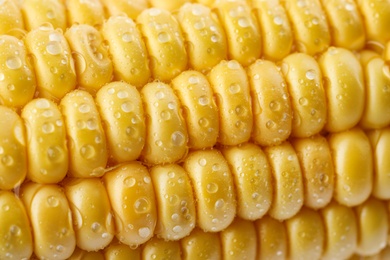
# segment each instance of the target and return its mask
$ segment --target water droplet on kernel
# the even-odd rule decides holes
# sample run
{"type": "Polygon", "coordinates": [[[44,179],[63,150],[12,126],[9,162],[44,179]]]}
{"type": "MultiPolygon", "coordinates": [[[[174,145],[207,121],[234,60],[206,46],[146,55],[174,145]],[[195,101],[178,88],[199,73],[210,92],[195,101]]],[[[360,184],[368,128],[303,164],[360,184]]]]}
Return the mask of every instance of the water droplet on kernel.
{"type": "Polygon", "coordinates": [[[49,196],[47,199],[47,204],[51,207],[57,207],[59,204],[59,199],[54,196],[49,196]]]}
{"type": "Polygon", "coordinates": [[[216,193],[218,190],[219,189],[218,184],[211,182],[207,184],[206,188],[209,193],[216,193]]]}
{"type": "Polygon", "coordinates": [[[96,152],[95,148],[91,145],[85,145],[81,147],[80,152],[81,156],[85,159],[91,159],[95,157],[96,153],[96,152]]]}
{"type": "Polygon", "coordinates": [[[18,69],[22,66],[22,62],[20,58],[18,56],[14,56],[12,57],[8,57],[6,60],[6,66],[10,69],[14,69],[12,70],[18,69]]]}
{"type": "Polygon", "coordinates": [[[141,199],[137,199],[134,203],[134,209],[136,213],[141,214],[145,213],[149,211],[150,207],[149,201],[145,198],[139,198],[141,199]]]}
{"type": "Polygon", "coordinates": [[[62,47],[60,42],[56,41],[50,41],[46,46],[46,50],[49,54],[53,55],[57,55],[61,53],[62,51],[62,47]]]}

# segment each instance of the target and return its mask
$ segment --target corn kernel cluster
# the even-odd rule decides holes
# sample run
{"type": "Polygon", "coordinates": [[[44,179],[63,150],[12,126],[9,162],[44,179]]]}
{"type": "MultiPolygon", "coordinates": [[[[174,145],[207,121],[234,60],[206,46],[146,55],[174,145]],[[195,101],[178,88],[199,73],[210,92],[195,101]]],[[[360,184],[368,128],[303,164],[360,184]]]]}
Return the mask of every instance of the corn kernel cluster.
{"type": "Polygon", "coordinates": [[[365,257],[390,258],[388,243],[390,186],[390,26],[390,2],[386,0],[201,0],[197,1],[137,0],[133,1],[83,0],[0,0],[0,176],[0,259],[325,259],[343,259],[365,257]]]}

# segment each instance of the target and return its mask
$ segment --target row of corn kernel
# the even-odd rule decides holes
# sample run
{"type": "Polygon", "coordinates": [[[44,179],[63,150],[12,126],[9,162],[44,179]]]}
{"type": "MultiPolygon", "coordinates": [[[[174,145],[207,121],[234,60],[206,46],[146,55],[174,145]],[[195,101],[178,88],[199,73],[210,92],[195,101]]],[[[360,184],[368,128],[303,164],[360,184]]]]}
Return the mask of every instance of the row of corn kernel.
{"type": "Polygon", "coordinates": [[[388,151],[388,129],[377,130],[370,135],[376,153],[372,152],[369,141],[361,130],[355,129],[350,131],[333,134],[329,139],[329,147],[324,137],[316,137],[292,140],[293,145],[287,143],[262,150],[254,144],[246,144],[236,147],[222,148],[222,153],[217,150],[203,150],[191,152],[184,161],[183,167],[171,164],[154,166],[149,170],[138,162],[120,165],[105,173],[102,184],[100,179],[67,179],[60,185],[37,184],[32,182],[22,184],[19,192],[31,222],[34,238],[40,248],[35,251],[61,253],[65,245],[69,247],[76,243],[81,249],[94,250],[106,246],[115,234],[120,241],[129,245],[138,245],[144,243],[155,234],[165,239],[176,240],[185,237],[196,225],[206,231],[216,232],[228,228],[236,214],[243,219],[254,220],[262,218],[266,213],[278,220],[287,220],[296,215],[304,204],[308,207],[316,209],[325,207],[333,196],[336,201],[347,206],[357,206],[365,202],[372,192],[374,182],[374,196],[388,198],[388,180],[386,164],[381,164],[388,151]],[[374,178],[373,174],[373,153],[377,170],[374,178]]]}
{"type": "MultiPolygon", "coordinates": [[[[2,47],[1,60],[3,72],[1,75],[0,102],[10,106],[20,107],[33,97],[37,85],[37,95],[59,101],[68,92],[77,86],[94,93],[104,84],[111,81],[112,77],[118,80],[122,80],[141,88],[145,84],[152,78],[167,82],[189,67],[200,71],[208,71],[223,59],[235,59],[244,66],[247,66],[262,56],[260,31],[272,33],[268,27],[272,28],[265,20],[260,23],[265,28],[259,29],[259,23],[251,16],[251,9],[245,2],[223,2],[215,9],[218,15],[214,15],[210,8],[199,4],[183,4],[175,18],[170,12],[154,8],[143,11],[137,18],[138,29],[133,20],[124,16],[114,16],[103,23],[101,27],[101,35],[96,28],[84,24],[77,24],[66,30],[65,37],[62,34],[61,30],[54,30],[51,24],[46,23],[28,33],[25,39],[27,53],[22,43],[15,38],[3,36],[0,41],[2,47]],[[35,77],[32,69],[35,68],[35,77]],[[15,78],[16,73],[19,77],[15,78]]],[[[283,12],[272,19],[277,26],[287,24],[287,28],[276,34],[282,37],[276,39],[274,34],[267,40],[267,33],[262,37],[270,42],[272,40],[277,42],[263,43],[264,46],[273,46],[274,49],[268,53],[264,48],[263,57],[273,60],[280,60],[292,51],[293,36],[285,12],[280,3],[273,3],[275,12],[283,12]],[[287,30],[289,32],[289,40],[284,37],[287,34],[282,31],[287,30]]],[[[314,42],[326,42],[325,44],[314,44],[314,48],[319,46],[320,50],[309,54],[325,51],[330,45],[329,41],[317,40],[318,33],[321,37],[327,34],[318,29],[321,18],[310,16],[315,22],[311,21],[308,29],[316,31],[316,33],[303,33],[305,30],[295,30],[295,33],[299,33],[295,38],[302,36],[314,37],[314,42]]],[[[309,8],[313,8],[320,12],[319,6],[316,7],[311,6],[319,3],[314,2],[307,3],[301,0],[297,12],[311,15],[309,8]]],[[[358,12],[353,2],[342,5],[345,12],[358,12]]],[[[365,35],[359,14],[351,15],[360,21],[360,23],[352,19],[351,24],[360,24],[361,34],[365,35]]],[[[268,10],[267,2],[259,2],[256,10],[268,10]]],[[[381,18],[383,16],[378,14],[380,18],[379,27],[383,27],[387,19],[381,18]]],[[[346,44],[338,45],[349,48],[352,39],[348,39],[346,44]]],[[[348,38],[359,39],[364,44],[364,37],[352,36],[348,38]]],[[[336,22],[339,31],[344,23],[336,22]]],[[[37,12],[32,12],[35,18],[37,12]]],[[[291,15],[293,21],[296,15],[291,15]]],[[[288,8],[289,12],[295,8],[288,8]]],[[[259,17],[266,17],[266,15],[259,15],[259,17]]],[[[385,44],[387,40],[381,40],[385,44]]],[[[387,10],[386,6],[381,9],[387,10]]]]}
{"type": "MultiPolygon", "coordinates": [[[[254,27],[248,30],[256,32],[257,43],[262,42],[266,55],[269,51],[277,57],[284,52],[277,47],[281,47],[285,50],[292,47],[292,37],[294,33],[296,49],[313,54],[323,50],[333,40],[333,45],[360,50],[365,45],[366,37],[369,42],[383,45],[390,39],[390,35],[387,31],[389,21],[390,5],[385,1],[381,2],[371,1],[361,1],[355,2],[351,0],[314,1],[300,0],[278,1],[280,0],[264,1],[255,0],[247,1],[243,0],[233,1],[201,1],[196,2],[212,7],[218,7],[217,12],[225,26],[230,27],[227,31],[229,38],[236,38],[238,33],[230,29],[239,25],[243,27],[254,27]],[[259,19],[260,25],[253,24],[254,19],[259,19]],[[256,17],[250,13],[250,9],[254,9],[256,17]],[[261,40],[259,35],[259,31],[264,32],[261,40]],[[275,41],[280,44],[274,45],[275,41]]],[[[75,23],[95,25],[101,25],[105,16],[105,12],[110,16],[121,14],[125,14],[133,20],[150,5],[159,8],[167,9],[171,11],[181,8],[187,0],[176,1],[154,0],[149,1],[139,0],[130,2],[121,0],[114,3],[96,0],[82,1],[69,0],[65,1],[55,0],[40,1],[32,0],[26,0],[19,4],[15,1],[7,0],[3,4],[0,14],[5,21],[0,28],[1,34],[8,33],[17,28],[31,30],[45,23],[51,23],[55,27],[63,30],[75,23]]],[[[243,44],[235,40],[228,43],[239,46],[243,44]]]]}
{"type": "Polygon", "coordinates": [[[87,91],[73,90],[60,101],[60,107],[48,99],[43,98],[31,100],[23,109],[21,117],[9,108],[1,105],[2,116],[0,120],[4,126],[1,130],[0,150],[2,173],[2,189],[11,189],[21,183],[28,171],[28,178],[39,183],[56,183],[62,180],[68,171],[70,176],[79,177],[102,176],[109,160],[110,165],[139,159],[149,164],[174,163],[183,159],[189,148],[195,150],[213,147],[217,144],[224,145],[237,145],[251,140],[262,146],[278,145],[290,136],[299,138],[313,136],[323,130],[330,132],[342,132],[357,125],[370,129],[380,129],[390,125],[390,77],[389,68],[378,55],[370,51],[363,51],[359,54],[361,62],[349,51],[339,48],[329,48],[317,61],[306,54],[298,53],[292,54],[283,59],[280,70],[274,62],[258,60],[246,70],[236,61],[222,61],[212,69],[207,77],[196,71],[185,71],[173,79],[170,85],[160,82],[147,83],[139,92],[135,87],[123,82],[111,82],[97,91],[95,100],[87,91]],[[19,175],[10,174],[18,171],[19,175]]]}
{"type": "MultiPolygon", "coordinates": [[[[269,216],[253,221],[237,218],[228,226],[219,232],[206,232],[198,228],[187,229],[185,236],[180,235],[175,241],[162,236],[153,237],[152,231],[145,226],[136,231],[138,225],[148,225],[152,212],[147,213],[149,205],[147,200],[140,198],[134,205],[146,219],[125,223],[118,223],[118,217],[115,212],[113,217],[109,211],[95,208],[107,204],[107,196],[99,197],[102,184],[99,180],[90,179],[80,181],[72,180],[70,185],[65,187],[65,192],[68,196],[69,203],[60,188],[54,185],[29,184],[23,187],[21,200],[9,191],[0,191],[0,223],[2,227],[0,231],[0,255],[2,259],[20,259],[29,258],[33,252],[40,259],[66,259],[70,257],[81,257],[87,253],[83,251],[96,251],[105,248],[106,259],[118,259],[118,253],[121,257],[132,256],[145,259],[164,256],[170,259],[211,259],[236,259],[240,257],[267,259],[300,259],[310,256],[310,259],[346,259],[356,252],[360,255],[371,255],[379,253],[387,245],[388,231],[388,207],[385,202],[372,197],[354,208],[344,206],[333,201],[324,208],[318,211],[304,207],[294,216],[282,222],[269,216]],[[71,212],[70,208],[88,212],[88,218],[81,212],[71,212]],[[71,196],[87,197],[82,203],[71,196]],[[115,233],[113,220],[119,232],[115,233]],[[68,193],[73,189],[74,193],[69,197],[68,193]],[[115,234],[118,240],[112,240],[115,234]]],[[[183,221],[176,214],[166,221],[174,223],[183,221]]],[[[145,180],[134,180],[134,186],[141,182],[141,192],[145,191],[145,180]]],[[[132,179],[127,179],[126,186],[132,183],[132,179]]],[[[122,211],[128,210],[124,203],[122,211]]],[[[188,208],[180,213],[187,214],[188,208]]]]}

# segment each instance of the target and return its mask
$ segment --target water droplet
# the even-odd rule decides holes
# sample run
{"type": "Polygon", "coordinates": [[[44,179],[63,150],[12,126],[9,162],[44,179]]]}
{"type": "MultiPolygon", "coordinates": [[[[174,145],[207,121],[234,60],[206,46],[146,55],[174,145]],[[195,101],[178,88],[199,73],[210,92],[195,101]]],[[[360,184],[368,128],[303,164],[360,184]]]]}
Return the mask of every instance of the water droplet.
{"type": "Polygon", "coordinates": [[[0,81],[3,81],[5,79],[5,75],[2,73],[0,73],[0,81]]]}
{"type": "Polygon", "coordinates": [[[22,66],[22,62],[20,58],[18,56],[14,56],[12,57],[8,57],[6,61],[6,66],[10,69],[14,69],[12,70],[18,69],[22,66]]]}
{"type": "Polygon", "coordinates": [[[189,76],[188,82],[191,84],[198,84],[199,82],[199,78],[196,76],[191,76],[190,78],[189,76]]]}
{"type": "Polygon", "coordinates": [[[53,147],[49,147],[47,151],[47,155],[50,161],[55,162],[61,162],[63,160],[64,156],[64,152],[62,148],[58,146],[51,146],[53,147]]]}
{"type": "Polygon", "coordinates": [[[151,8],[147,10],[149,11],[148,12],[150,16],[156,16],[160,15],[161,12],[162,11],[156,8],[151,8]]]}
{"type": "Polygon", "coordinates": [[[171,136],[171,140],[174,146],[182,146],[185,142],[186,139],[184,135],[181,131],[175,131],[171,136]]]}
{"type": "Polygon", "coordinates": [[[168,177],[170,178],[174,178],[175,176],[175,172],[171,171],[169,172],[168,173],[168,177]]]}
{"type": "Polygon", "coordinates": [[[198,124],[202,127],[207,127],[209,124],[209,120],[207,118],[203,117],[199,119],[198,124]]]}
{"type": "Polygon", "coordinates": [[[240,92],[241,88],[239,84],[238,83],[234,83],[229,86],[229,90],[232,94],[236,94],[236,93],[240,92]]]}
{"type": "Polygon", "coordinates": [[[214,34],[214,35],[211,36],[211,41],[215,43],[218,42],[219,38],[218,36],[214,34]]]}
{"type": "Polygon", "coordinates": [[[50,41],[46,46],[46,50],[49,54],[53,55],[57,55],[61,53],[62,51],[62,47],[60,42],[56,41],[50,41]]]}
{"type": "Polygon", "coordinates": [[[9,211],[10,207],[8,204],[4,204],[2,207],[2,210],[5,211],[9,211]]]}
{"type": "Polygon", "coordinates": [[[198,160],[198,164],[203,167],[207,164],[207,160],[204,158],[202,158],[198,160]]]}
{"type": "Polygon", "coordinates": [[[126,113],[128,113],[132,111],[133,107],[133,105],[129,102],[124,102],[121,106],[122,111],[126,113]]]}
{"type": "Polygon", "coordinates": [[[21,228],[19,226],[15,225],[11,225],[9,231],[12,236],[20,236],[21,234],[21,228]]]}
{"type": "Polygon", "coordinates": [[[149,211],[150,207],[149,201],[145,198],[139,198],[141,199],[137,199],[134,204],[134,209],[136,213],[141,214],[145,213],[149,211]]]}
{"type": "Polygon", "coordinates": [[[165,96],[165,95],[163,91],[158,91],[157,93],[156,91],[155,97],[160,100],[161,98],[162,100],[165,96]]]}
{"type": "Polygon", "coordinates": [[[181,226],[177,225],[173,227],[172,231],[175,233],[179,233],[183,231],[183,228],[181,226]]]}
{"type": "Polygon", "coordinates": [[[312,80],[314,80],[316,75],[315,71],[313,70],[309,70],[305,72],[307,73],[305,74],[307,79],[312,80]]]}
{"type": "Polygon", "coordinates": [[[209,100],[207,96],[203,95],[199,97],[198,102],[200,105],[204,106],[209,104],[209,100]]]}
{"type": "Polygon", "coordinates": [[[51,207],[57,207],[59,204],[59,199],[54,196],[49,196],[47,199],[47,204],[51,207]]]}
{"type": "Polygon", "coordinates": [[[55,129],[55,128],[54,124],[53,124],[49,122],[50,123],[44,123],[42,126],[42,132],[46,134],[53,133],[55,129]]]}
{"type": "Polygon", "coordinates": [[[215,209],[220,209],[224,207],[225,203],[226,202],[222,199],[218,199],[215,203],[215,209]]]}
{"type": "Polygon", "coordinates": [[[351,3],[346,3],[345,8],[347,11],[353,11],[355,8],[353,4],[351,3]]]}
{"type": "Polygon", "coordinates": [[[136,183],[136,179],[132,177],[128,177],[126,178],[125,178],[123,182],[125,186],[129,187],[133,187],[136,183]]]}
{"type": "Polygon", "coordinates": [[[44,99],[38,99],[35,104],[36,107],[42,109],[46,109],[50,107],[50,104],[48,100],[44,99]]]}
{"type": "Polygon", "coordinates": [[[62,253],[64,250],[64,246],[60,245],[57,245],[56,250],[57,252],[62,253]]]}
{"type": "Polygon", "coordinates": [[[80,152],[81,156],[85,159],[91,159],[95,157],[96,153],[96,152],[95,148],[91,145],[85,145],[81,147],[80,152]]]}
{"type": "Polygon", "coordinates": [[[171,113],[167,110],[163,110],[160,114],[161,118],[164,120],[169,120],[171,117],[171,113]]]}
{"type": "Polygon", "coordinates": [[[201,20],[194,23],[194,28],[198,30],[204,29],[205,27],[205,23],[201,20]]]}
{"type": "Polygon", "coordinates": [[[133,37],[131,33],[127,32],[122,35],[122,40],[127,43],[131,42],[133,41],[133,37]]]}
{"type": "Polygon", "coordinates": [[[219,167],[221,166],[217,163],[213,165],[212,168],[213,171],[219,171],[221,167],[219,167]]]}
{"type": "Polygon", "coordinates": [[[299,104],[303,106],[306,106],[308,103],[308,99],[304,97],[301,97],[299,100],[299,104]]]}
{"type": "Polygon", "coordinates": [[[218,190],[219,189],[218,184],[211,182],[207,184],[206,187],[207,191],[210,193],[216,193],[218,190]]]}
{"type": "Polygon", "coordinates": [[[149,184],[151,182],[151,178],[147,176],[146,175],[143,179],[145,183],[149,184]]]}
{"type": "Polygon", "coordinates": [[[86,113],[90,112],[91,108],[89,104],[84,103],[80,105],[78,109],[80,113],[81,112],[82,113],[86,113]]]}
{"type": "Polygon", "coordinates": [[[236,61],[235,60],[232,60],[228,61],[227,65],[229,69],[233,69],[235,70],[240,68],[240,64],[236,61]]]}
{"type": "Polygon", "coordinates": [[[101,225],[97,222],[93,222],[95,223],[92,223],[91,227],[92,231],[96,233],[99,232],[100,232],[101,228],[101,225]]]}
{"type": "Polygon", "coordinates": [[[144,228],[140,228],[138,231],[139,236],[143,238],[148,238],[146,237],[150,236],[151,233],[150,228],[146,227],[142,227],[144,228]]]}
{"type": "Polygon", "coordinates": [[[160,32],[158,35],[158,39],[161,43],[165,43],[170,41],[170,35],[168,33],[164,32],[160,32]]]}
{"type": "Polygon", "coordinates": [[[179,218],[179,214],[175,213],[173,214],[172,214],[171,218],[173,221],[177,221],[179,218]]]}
{"type": "Polygon", "coordinates": [[[266,123],[266,127],[269,129],[273,128],[275,125],[274,121],[270,120],[269,119],[266,123]]]}
{"type": "Polygon", "coordinates": [[[245,17],[241,17],[243,18],[239,18],[238,23],[239,26],[244,28],[249,27],[250,24],[249,23],[248,19],[245,17]]]}
{"type": "Polygon", "coordinates": [[[4,166],[12,166],[14,164],[14,160],[12,156],[8,155],[4,155],[1,160],[1,161],[4,166]]]}
{"type": "Polygon", "coordinates": [[[271,110],[272,111],[276,111],[280,110],[280,103],[277,101],[271,101],[269,104],[269,106],[271,110]]]}
{"type": "Polygon", "coordinates": [[[122,90],[118,92],[117,95],[118,98],[123,99],[128,97],[128,92],[123,90],[122,90]]]}
{"type": "Polygon", "coordinates": [[[277,25],[282,25],[283,23],[283,18],[282,18],[279,16],[275,16],[273,20],[273,22],[277,25]]]}

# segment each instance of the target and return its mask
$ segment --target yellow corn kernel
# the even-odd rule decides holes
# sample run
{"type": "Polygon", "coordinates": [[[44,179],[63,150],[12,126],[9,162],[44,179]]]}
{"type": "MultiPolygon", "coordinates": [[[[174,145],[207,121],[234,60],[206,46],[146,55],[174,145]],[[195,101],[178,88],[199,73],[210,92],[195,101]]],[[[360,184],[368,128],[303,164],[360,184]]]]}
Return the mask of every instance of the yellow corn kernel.
{"type": "Polygon", "coordinates": [[[343,205],[339,204],[333,201],[321,210],[321,214],[326,232],[325,231],[326,236],[324,246],[323,259],[346,259],[350,257],[355,251],[357,244],[357,225],[356,218],[354,214],[353,209],[343,205]]]}
{"type": "Polygon", "coordinates": [[[165,81],[169,81],[187,68],[187,55],[181,31],[178,23],[171,13],[163,9],[151,8],[144,11],[137,17],[137,21],[140,26],[140,30],[143,35],[149,55],[152,74],[154,79],[165,81]]]}
{"type": "Polygon", "coordinates": [[[360,123],[360,125],[364,128],[376,129],[384,127],[390,124],[390,65],[386,63],[380,56],[373,52],[369,51],[363,51],[361,54],[361,60],[365,77],[366,94],[365,97],[365,108],[360,123]]]}
{"type": "Polygon", "coordinates": [[[364,47],[366,38],[364,25],[363,20],[359,11],[357,5],[354,0],[321,0],[323,7],[328,19],[327,20],[329,23],[332,45],[353,50],[358,50],[364,47]]]}
{"type": "Polygon", "coordinates": [[[171,11],[175,11],[185,4],[186,3],[194,1],[192,0],[149,0],[151,6],[158,8],[165,9],[171,11]]]}
{"type": "Polygon", "coordinates": [[[319,53],[325,50],[329,47],[331,39],[326,17],[319,0],[287,0],[285,3],[285,8],[292,24],[295,40],[296,48],[299,52],[303,52],[312,55],[319,53]]]}
{"type": "Polygon", "coordinates": [[[178,98],[175,95],[172,88],[167,84],[160,82],[153,82],[144,86],[141,91],[141,96],[144,102],[146,130],[146,136],[145,147],[141,155],[143,160],[148,163],[152,164],[169,163],[173,163],[183,158],[186,154],[188,149],[187,146],[188,136],[186,126],[183,118],[180,112],[180,106],[178,98]]]}
{"type": "Polygon", "coordinates": [[[287,259],[288,250],[287,245],[287,235],[284,223],[274,219],[267,215],[260,219],[255,222],[258,238],[257,255],[259,259],[267,259],[274,260],[281,259],[279,260],[287,259]]]}
{"type": "Polygon", "coordinates": [[[190,179],[184,169],[178,165],[173,164],[169,165],[164,165],[156,166],[150,169],[151,177],[156,197],[158,207],[157,212],[158,218],[155,233],[158,237],[167,240],[178,240],[188,235],[192,231],[195,226],[196,216],[195,207],[195,203],[190,179]]]}
{"type": "Polygon", "coordinates": [[[188,144],[191,149],[200,149],[212,147],[216,144],[219,130],[219,123],[218,112],[211,87],[206,77],[202,73],[195,71],[185,71],[171,81],[171,85],[179,99],[183,109],[183,115],[187,127],[189,138],[188,144]]]}
{"type": "Polygon", "coordinates": [[[94,178],[82,179],[67,179],[64,184],[64,191],[69,202],[72,213],[74,226],[76,235],[76,243],[79,248],[88,251],[96,251],[105,247],[110,243],[114,236],[114,221],[111,212],[110,202],[105,188],[100,179],[94,178]]]}
{"type": "Polygon", "coordinates": [[[214,4],[216,8],[214,9],[217,14],[226,33],[228,49],[228,59],[236,60],[243,66],[247,66],[254,62],[256,59],[260,58],[262,48],[261,35],[257,19],[252,12],[250,7],[245,1],[241,0],[230,1],[228,0],[221,0],[214,4]]]}
{"type": "Polygon", "coordinates": [[[355,212],[357,216],[358,232],[358,240],[356,252],[360,255],[367,256],[380,253],[381,250],[384,249],[387,243],[388,229],[388,213],[384,202],[374,198],[369,198],[368,200],[356,207],[355,212]]]}
{"type": "Polygon", "coordinates": [[[335,192],[334,197],[339,203],[350,207],[358,205],[364,202],[368,197],[371,194],[373,181],[373,155],[369,140],[362,130],[357,128],[350,129],[352,130],[331,134],[328,139],[328,140],[333,160],[336,177],[335,182],[335,192]]]}
{"type": "Polygon", "coordinates": [[[59,186],[50,184],[44,185],[30,182],[21,186],[21,198],[23,202],[30,220],[33,232],[34,244],[34,254],[39,258],[52,259],[56,258],[65,259],[71,256],[75,248],[76,240],[72,222],[72,214],[67,200],[62,190],[59,186]]]}
{"type": "Polygon", "coordinates": [[[80,90],[76,90],[69,93],[61,100],[60,107],[65,119],[65,125],[66,127],[70,162],[69,167],[69,175],[73,177],[99,177],[103,175],[107,162],[107,157],[106,140],[100,118],[94,101],[91,95],[84,91],[80,90]]]}
{"type": "Polygon", "coordinates": [[[218,150],[202,150],[190,153],[184,161],[184,168],[188,173],[192,182],[197,205],[197,226],[207,232],[209,231],[216,232],[225,229],[234,219],[236,212],[236,205],[233,179],[226,160],[218,150]]]}
{"type": "Polygon", "coordinates": [[[293,43],[293,34],[289,19],[285,10],[281,4],[280,0],[270,0],[266,1],[258,0],[252,0],[252,4],[255,9],[254,11],[257,16],[259,23],[260,31],[263,32],[262,36],[262,40],[263,54],[266,59],[273,60],[280,60],[287,56],[291,51],[293,43]]]}
{"type": "Polygon", "coordinates": [[[224,230],[220,233],[223,255],[223,259],[229,260],[240,259],[255,259],[257,252],[257,237],[255,226],[253,222],[236,218],[231,225],[224,230]]]}
{"type": "Polygon", "coordinates": [[[8,107],[0,106],[0,157],[0,190],[8,190],[18,187],[24,180],[27,173],[27,162],[26,143],[23,123],[18,114],[8,107]]]}
{"type": "Polygon", "coordinates": [[[304,193],[304,203],[307,207],[315,209],[321,208],[327,205],[330,201],[332,199],[334,187],[334,169],[329,146],[325,137],[319,135],[317,136],[313,136],[309,138],[299,139],[292,140],[292,144],[298,156],[303,175],[304,193]]]}
{"type": "Polygon", "coordinates": [[[111,81],[113,72],[113,68],[111,60],[108,57],[108,53],[106,49],[103,45],[103,40],[101,35],[97,29],[87,24],[80,24],[82,25],[75,24],[66,31],[65,36],[69,44],[72,51],[75,52],[74,58],[75,58],[76,71],[79,88],[84,89],[93,95],[105,84],[111,81]]]}
{"type": "Polygon", "coordinates": [[[242,144],[244,145],[224,148],[222,151],[229,165],[233,175],[237,199],[237,213],[239,217],[249,220],[255,220],[264,216],[267,212],[272,204],[273,188],[273,183],[271,177],[271,170],[267,159],[264,153],[259,146],[250,143],[242,144]]]}
{"type": "Polygon", "coordinates": [[[357,0],[357,4],[363,17],[367,38],[368,41],[372,41],[377,42],[380,44],[384,44],[390,40],[390,33],[389,29],[390,19],[390,1],[361,0],[357,0]]]}
{"type": "Polygon", "coordinates": [[[390,191],[388,187],[390,187],[390,180],[389,176],[390,170],[390,162],[388,159],[390,155],[390,126],[382,129],[369,131],[367,135],[370,141],[373,151],[374,168],[373,189],[372,194],[377,198],[386,200],[390,199],[390,191]]]}
{"type": "Polygon", "coordinates": [[[322,54],[319,59],[319,63],[324,79],[324,86],[327,99],[327,121],[325,125],[325,130],[332,132],[337,132],[346,130],[353,127],[359,122],[364,110],[365,102],[365,88],[364,84],[363,71],[360,63],[353,53],[343,48],[330,47],[327,51],[322,54]]]}
{"type": "Polygon", "coordinates": [[[222,260],[222,255],[221,242],[218,233],[205,232],[199,229],[200,228],[195,228],[189,236],[185,237],[181,240],[182,256],[182,260],[222,260]]]}
{"type": "Polygon", "coordinates": [[[91,251],[85,251],[81,249],[76,247],[75,251],[73,253],[68,259],[69,260],[103,260],[105,259],[103,253],[99,251],[95,252],[91,251]]]}
{"type": "Polygon", "coordinates": [[[124,0],[118,0],[114,1],[108,0],[101,0],[101,1],[104,5],[109,17],[116,15],[120,15],[124,14],[128,16],[128,17],[132,19],[136,19],[139,14],[148,7],[148,0],[130,0],[132,1],[124,0]]]}
{"type": "Polygon", "coordinates": [[[273,187],[274,193],[273,201],[269,213],[269,215],[274,218],[280,220],[284,220],[292,217],[300,210],[303,204],[303,187],[302,174],[297,155],[292,146],[288,141],[287,141],[278,146],[266,147],[264,150],[271,166],[274,183],[273,187]]]}
{"type": "Polygon", "coordinates": [[[7,0],[3,1],[0,7],[0,20],[2,21],[0,24],[0,35],[2,35],[6,34],[11,35],[14,30],[20,29],[20,30],[24,29],[24,24],[22,14],[20,9],[14,0],[7,0]]]}
{"type": "Polygon", "coordinates": [[[63,123],[63,118],[56,104],[46,99],[34,99],[27,104],[23,109],[21,117],[23,118],[26,129],[27,137],[27,143],[28,167],[27,178],[38,183],[58,183],[66,176],[68,169],[68,150],[66,144],[66,136],[65,127],[63,123]]]}
{"type": "Polygon", "coordinates": [[[320,132],[325,125],[327,114],[327,108],[324,89],[322,83],[322,75],[318,63],[313,57],[303,53],[295,53],[286,57],[281,64],[281,69],[286,79],[292,103],[293,116],[292,125],[292,136],[297,137],[308,137],[320,132]]]}
{"type": "Polygon", "coordinates": [[[130,260],[128,259],[137,260],[141,260],[141,247],[138,247],[135,249],[130,248],[128,245],[124,244],[121,243],[116,240],[112,242],[104,249],[104,255],[106,260],[130,260]]]}
{"type": "Polygon", "coordinates": [[[224,60],[214,67],[209,74],[209,82],[213,89],[217,106],[219,110],[219,119],[220,125],[218,141],[223,145],[236,145],[248,141],[251,135],[253,121],[251,101],[250,90],[247,75],[243,67],[238,62],[233,60],[229,61],[224,60]]]}
{"type": "Polygon", "coordinates": [[[141,35],[133,20],[124,16],[111,16],[108,20],[103,23],[101,31],[102,35],[109,47],[108,52],[109,50],[110,57],[113,63],[114,73],[115,80],[122,80],[139,88],[143,87],[150,79],[151,75],[146,47],[141,35]]]}
{"type": "Polygon", "coordinates": [[[181,253],[180,242],[176,241],[168,241],[155,237],[154,237],[146,243],[143,248],[142,253],[142,259],[151,259],[162,260],[166,259],[179,260],[181,259],[181,253]]]}
{"type": "Polygon", "coordinates": [[[0,227],[1,225],[0,234],[0,259],[29,259],[33,251],[33,246],[32,235],[28,217],[27,216],[24,206],[18,197],[13,193],[9,191],[0,191],[0,227]]]}
{"type": "Polygon", "coordinates": [[[257,143],[263,146],[277,145],[286,140],[291,133],[292,123],[292,109],[286,82],[277,66],[272,62],[264,60],[257,60],[256,62],[249,66],[247,71],[249,80],[252,100],[254,127],[252,134],[252,139],[257,143]]]}
{"type": "Polygon", "coordinates": [[[30,101],[34,95],[36,87],[35,75],[33,71],[33,68],[28,59],[23,41],[19,40],[12,36],[4,35],[0,35],[0,104],[12,107],[18,108],[22,107],[30,101]]]}
{"type": "Polygon", "coordinates": [[[189,65],[194,69],[203,72],[207,72],[222,60],[227,59],[227,45],[225,33],[223,28],[216,16],[211,11],[209,7],[193,3],[195,4],[184,4],[180,9],[177,15],[178,22],[179,22],[185,38],[187,46],[187,50],[189,61],[189,65]]]}
{"type": "Polygon", "coordinates": [[[40,97],[51,99],[57,102],[76,87],[76,75],[74,63],[68,43],[60,30],[55,30],[50,26],[46,27],[42,26],[37,29],[31,31],[26,35],[25,42],[27,51],[32,55],[38,84],[37,89],[40,97]]]}
{"type": "Polygon", "coordinates": [[[325,236],[325,232],[323,223],[321,218],[320,213],[309,208],[303,207],[296,215],[286,221],[286,227],[289,244],[289,259],[320,259],[323,249],[323,245],[325,236]]]}
{"type": "Polygon", "coordinates": [[[98,0],[90,0],[86,1],[74,0],[62,0],[65,1],[68,23],[68,27],[76,23],[81,24],[88,24],[94,26],[103,24],[104,20],[104,11],[102,3],[98,0]]]}
{"type": "Polygon", "coordinates": [[[62,0],[24,0],[22,4],[21,10],[23,15],[25,24],[25,28],[29,31],[37,28],[43,24],[51,24],[55,29],[59,28],[63,30],[67,29],[67,24],[66,13],[64,4],[62,0]]]}
{"type": "Polygon", "coordinates": [[[136,160],[140,155],[144,146],[145,140],[145,135],[146,131],[145,126],[144,112],[141,97],[137,89],[133,86],[123,82],[111,82],[100,89],[97,93],[96,98],[96,102],[106,135],[110,156],[109,160],[115,163],[119,163],[136,160]]]}
{"type": "Polygon", "coordinates": [[[144,243],[152,237],[155,229],[157,216],[156,209],[156,204],[154,192],[149,173],[146,167],[137,162],[132,162],[115,168],[104,175],[103,179],[111,204],[114,215],[116,230],[116,236],[119,241],[125,244],[129,245],[133,248],[144,243]]]}

